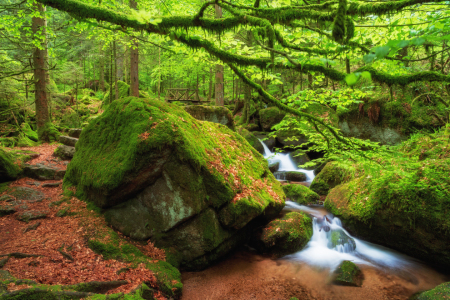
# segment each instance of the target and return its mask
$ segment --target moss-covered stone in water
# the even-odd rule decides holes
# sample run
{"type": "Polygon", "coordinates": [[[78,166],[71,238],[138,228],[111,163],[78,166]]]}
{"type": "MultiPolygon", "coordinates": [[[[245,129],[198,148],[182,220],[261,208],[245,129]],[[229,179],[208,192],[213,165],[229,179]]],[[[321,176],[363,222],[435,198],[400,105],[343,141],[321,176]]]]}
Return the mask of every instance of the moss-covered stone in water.
{"type": "Polygon", "coordinates": [[[361,287],[364,277],[361,271],[353,262],[349,261],[343,261],[334,272],[335,279],[334,277],[333,283],[340,285],[352,286],[361,287]]]}
{"type": "Polygon", "coordinates": [[[325,166],[321,171],[314,179],[310,187],[310,189],[320,195],[324,195],[328,194],[329,190],[342,183],[349,180],[353,177],[353,170],[350,168],[336,162],[328,162],[325,166]]]}
{"type": "Polygon", "coordinates": [[[282,121],[286,114],[275,107],[270,107],[265,109],[261,109],[259,112],[261,127],[264,131],[271,131],[272,127],[282,121]]]}
{"type": "Polygon", "coordinates": [[[301,212],[290,212],[280,219],[276,219],[270,222],[263,230],[261,239],[265,247],[265,250],[271,253],[277,257],[279,257],[301,250],[308,242],[312,235],[312,221],[307,215],[301,212]]]}
{"type": "Polygon", "coordinates": [[[247,140],[251,146],[255,148],[259,153],[263,154],[264,152],[264,148],[260,141],[259,141],[257,137],[254,136],[251,132],[246,129],[242,127],[238,127],[237,132],[247,140]]]}
{"type": "Polygon", "coordinates": [[[285,184],[287,185],[283,185],[283,189],[286,195],[286,197],[292,201],[305,205],[312,203],[316,203],[320,199],[319,195],[307,187],[299,184],[285,184]]]}
{"type": "Polygon", "coordinates": [[[221,106],[215,106],[193,105],[188,105],[190,106],[185,106],[185,110],[192,116],[198,120],[207,121],[221,124],[226,126],[234,131],[235,127],[233,120],[233,116],[231,112],[228,108],[221,106]]]}
{"type": "Polygon", "coordinates": [[[432,289],[422,292],[416,294],[411,297],[410,300],[445,300],[450,299],[450,282],[445,282],[447,283],[443,283],[432,289]]]}
{"type": "Polygon", "coordinates": [[[0,148],[0,183],[9,181],[14,180],[19,176],[21,170],[20,167],[15,164],[13,160],[13,157],[7,152],[4,149],[0,148]]]}

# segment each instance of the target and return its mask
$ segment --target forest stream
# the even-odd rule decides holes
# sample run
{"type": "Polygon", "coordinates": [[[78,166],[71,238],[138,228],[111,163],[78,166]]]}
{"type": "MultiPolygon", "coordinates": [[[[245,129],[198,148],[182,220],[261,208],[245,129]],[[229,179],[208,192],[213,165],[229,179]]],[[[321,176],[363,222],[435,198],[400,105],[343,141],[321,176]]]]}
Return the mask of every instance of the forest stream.
{"type": "MultiPolygon", "coordinates": [[[[306,206],[287,200],[283,213],[294,211],[302,211],[311,216],[313,224],[313,235],[305,248],[300,251],[275,260],[268,256],[261,255],[249,247],[239,249],[217,264],[203,271],[182,273],[184,287],[182,299],[280,299],[284,300],[293,297],[300,299],[409,299],[414,293],[432,288],[449,280],[449,276],[439,272],[417,260],[387,248],[355,238],[346,231],[340,219],[331,215],[322,205],[306,206]],[[343,286],[332,284],[332,274],[339,264],[346,260],[354,262],[362,271],[364,278],[363,285],[359,287],[343,286]]],[[[314,172],[297,168],[290,158],[289,153],[272,153],[264,143],[264,156],[269,162],[280,161],[280,171],[300,171],[306,173],[308,183],[314,179],[314,172]]]]}

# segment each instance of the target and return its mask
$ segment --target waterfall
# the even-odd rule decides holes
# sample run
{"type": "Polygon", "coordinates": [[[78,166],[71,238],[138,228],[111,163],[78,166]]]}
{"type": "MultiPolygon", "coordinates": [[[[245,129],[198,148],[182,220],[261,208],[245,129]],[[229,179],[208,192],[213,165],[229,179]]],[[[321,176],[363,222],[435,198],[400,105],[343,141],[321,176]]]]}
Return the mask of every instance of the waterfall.
{"type": "MultiPolygon", "coordinates": [[[[307,178],[307,182],[312,182],[315,176],[314,171],[302,169],[298,168],[292,160],[290,156],[290,152],[286,153],[272,153],[265,143],[259,140],[263,146],[264,152],[263,156],[271,163],[278,162],[280,163],[279,169],[278,171],[282,172],[295,171],[304,172],[307,178]]],[[[281,178],[284,178],[282,174],[278,174],[276,177],[277,179],[284,180],[281,178]]]]}
{"type": "Polygon", "coordinates": [[[290,210],[296,210],[305,212],[312,216],[313,228],[313,234],[310,240],[304,249],[291,255],[286,256],[285,259],[305,262],[310,265],[326,268],[335,269],[342,261],[347,260],[353,261],[354,263],[371,265],[381,267],[397,268],[404,269],[411,265],[410,259],[389,249],[363,241],[353,237],[342,227],[342,223],[340,219],[336,217],[333,218],[323,207],[318,208],[304,206],[290,201],[286,201],[286,208],[290,210]],[[323,217],[327,214],[327,218],[323,217]]]}

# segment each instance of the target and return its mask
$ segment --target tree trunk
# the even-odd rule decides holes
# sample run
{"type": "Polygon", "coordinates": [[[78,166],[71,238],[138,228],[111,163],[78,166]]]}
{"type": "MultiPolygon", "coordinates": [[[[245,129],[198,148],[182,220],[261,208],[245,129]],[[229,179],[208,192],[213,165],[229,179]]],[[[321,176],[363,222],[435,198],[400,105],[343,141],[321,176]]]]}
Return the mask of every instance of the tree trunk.
{"type": "Polygon", "coordinates": [[[209,77],[209,86],[208,97],[208,101],[211,101],[212,96],[212,92],[213,78],[212,74],[213,74],[212,68],[210,68],[209,77]]]}
{"type": "Polygon", "coordinates": [[[350,61],[348,57],[346,57],[345,60],[346,66],[346,70],[347,74],[350,74],[351,73],[350,66],[350,61]]]}
{"type": "MultiPolygon", "coordinates": [[[[138,72],[139,60],[138,43],[137,39],[134,39],[130,48],[130,95],[132,96],[139,97],[139,74],[138,72]]],[[[130,8],[137,10],[137,4],[136,0],[130,0],[130,8]]]]}
{"type": "MultiPolygon", "coordinates": [[[[220,64],[216,64],[215,85],[215,105],[218,106],[224,106],[224,70],[223,65],[220,64]]],[[[222,8],[216,4],[215,7],[215,18],[217,19],[222,18],[222,8]]]]}
{"type": "Polygon", "coordinates": [[[104,80],[105,82],[104,73],[104,56],[102,48],[102,43],[99,48],[100,59],[99,60],[99,87],[101,91],[105,92],[105,87],[104,80]]]}
{"type": "Polygon", "coordinates": [[[48,140],[48,135],[44,132],[46,125],[49,121],[47,86],[47,77],[46,62],[47,52],[45,34],[45,7],[40,3],[36,3],[34,6],[41,16],[32,18],[32,30],[34,35],[37,36],[38,32],[44,35],[44,39],[40,38],[36,39],[41,41],[42,51],[36,46],[33,52],[34,75],[35,85],[35,98],[36,112],[37,128],[40,140],[48,140]]]}
{"type": "Polygon", "coordinates": [[[113,54],[114,58],[113,63],[114,68],[113,79],[115,80],[113,80],[115,88],[115,99],[116,101],[119,97],[118,87],[117,80],[118,82],[117,75],[117,60],[116,45],[116,41],[114,38],[113,43],[113,54]]]}
{"type": "Polygon", "coordinates": [[[113,63],[113,50],[112,43],[109,45],[111,46],[110,49],[111,53],[110,54],[110,77],[109,75],[110,81],[110,88],[109,103],[112,103],[113,99],[113,83],[114,85],[113,76],[113,68],[114,70],[113,63]]]}

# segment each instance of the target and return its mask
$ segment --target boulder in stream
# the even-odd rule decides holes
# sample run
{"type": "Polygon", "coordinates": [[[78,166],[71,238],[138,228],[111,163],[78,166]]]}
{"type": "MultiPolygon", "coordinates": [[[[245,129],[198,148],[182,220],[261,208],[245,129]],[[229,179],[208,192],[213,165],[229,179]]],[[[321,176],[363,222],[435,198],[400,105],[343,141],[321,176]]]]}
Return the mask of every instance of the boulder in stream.
{"type": "Polygon", "coordinates": [[[269,164],[269,170],[273,173],[277,172],[279,168],[280,164],[280,162],[278,161],[270,163],[269,164]]]}
{"type": "Polygon", "coordinates": [[[284,186],[283,184],[283,189],[286,195],[287,199],[291,199],[290,200],[300,204],[306,205],[312,203],[316,203],[320,199],[319,195],[306,186],[299,184],[285,184],[284,186]]]}
{"type": "Polygon", "coordinates": [[[261,128],[265,131],[271,131],[272,127],[282,121],[286,114],[285,112],[281,111],[276,107],[268,107],[270,108],[261,109],[259,112],[261,128]]]}
{"type": "Polygon", "coordinates": [[[283,180],[297,182],[303,182],[307,180],[306,174],[300,171],[277,171],[279,172],[275,172],[274,174],[278,179],[283,180]]]}
{"type": "Polygon", "coordinates": [[[339,285],[361,287],[364,279],[362,272],[353,262],[349,261],[343,261],[337,268],[334,272],[334,278],[333,283],[339,285]]]}
{"type": "Polygon", "coordinates": [[[252,229],[273,219],[283,209],[285,196],[279,183],[268,169],[267,162],[243,137],[221,124],[196,120],[181,107],[155,100],[126,97],[112,102],[103,114],[88,124],[76,145],[77,151],[68,167],[64,182],[65,187],[76,186],[78,197],[91,201],[104,210],[106,220],[114,228],[134,239],[153,241],[157,247],[165,248],[169,262],[186,269],[202,269],[247,239],[252,229]]]}
{"type": "Polygon", "coordinates": [[[262,243],[264,252],[268,252],[277,257],[279,257],[299,251],[306,245],[312,236],[312,223],[310,218],[303,212],[288,212],[283,218],[274,220],[265,226],[262,232],[260,239],[262,243]]]}
{"type": "Polygon", "coordinates": [[[347,181],[351,179],[353,175],[352,170],[348,167],[341,164],[337,162],[328,162],[325,166],[320,172],[314,179],[311,184],[310,188],[315,192],[320,195],[324,195],[328,194],[329,190],[342,183],[347,181]]]}

